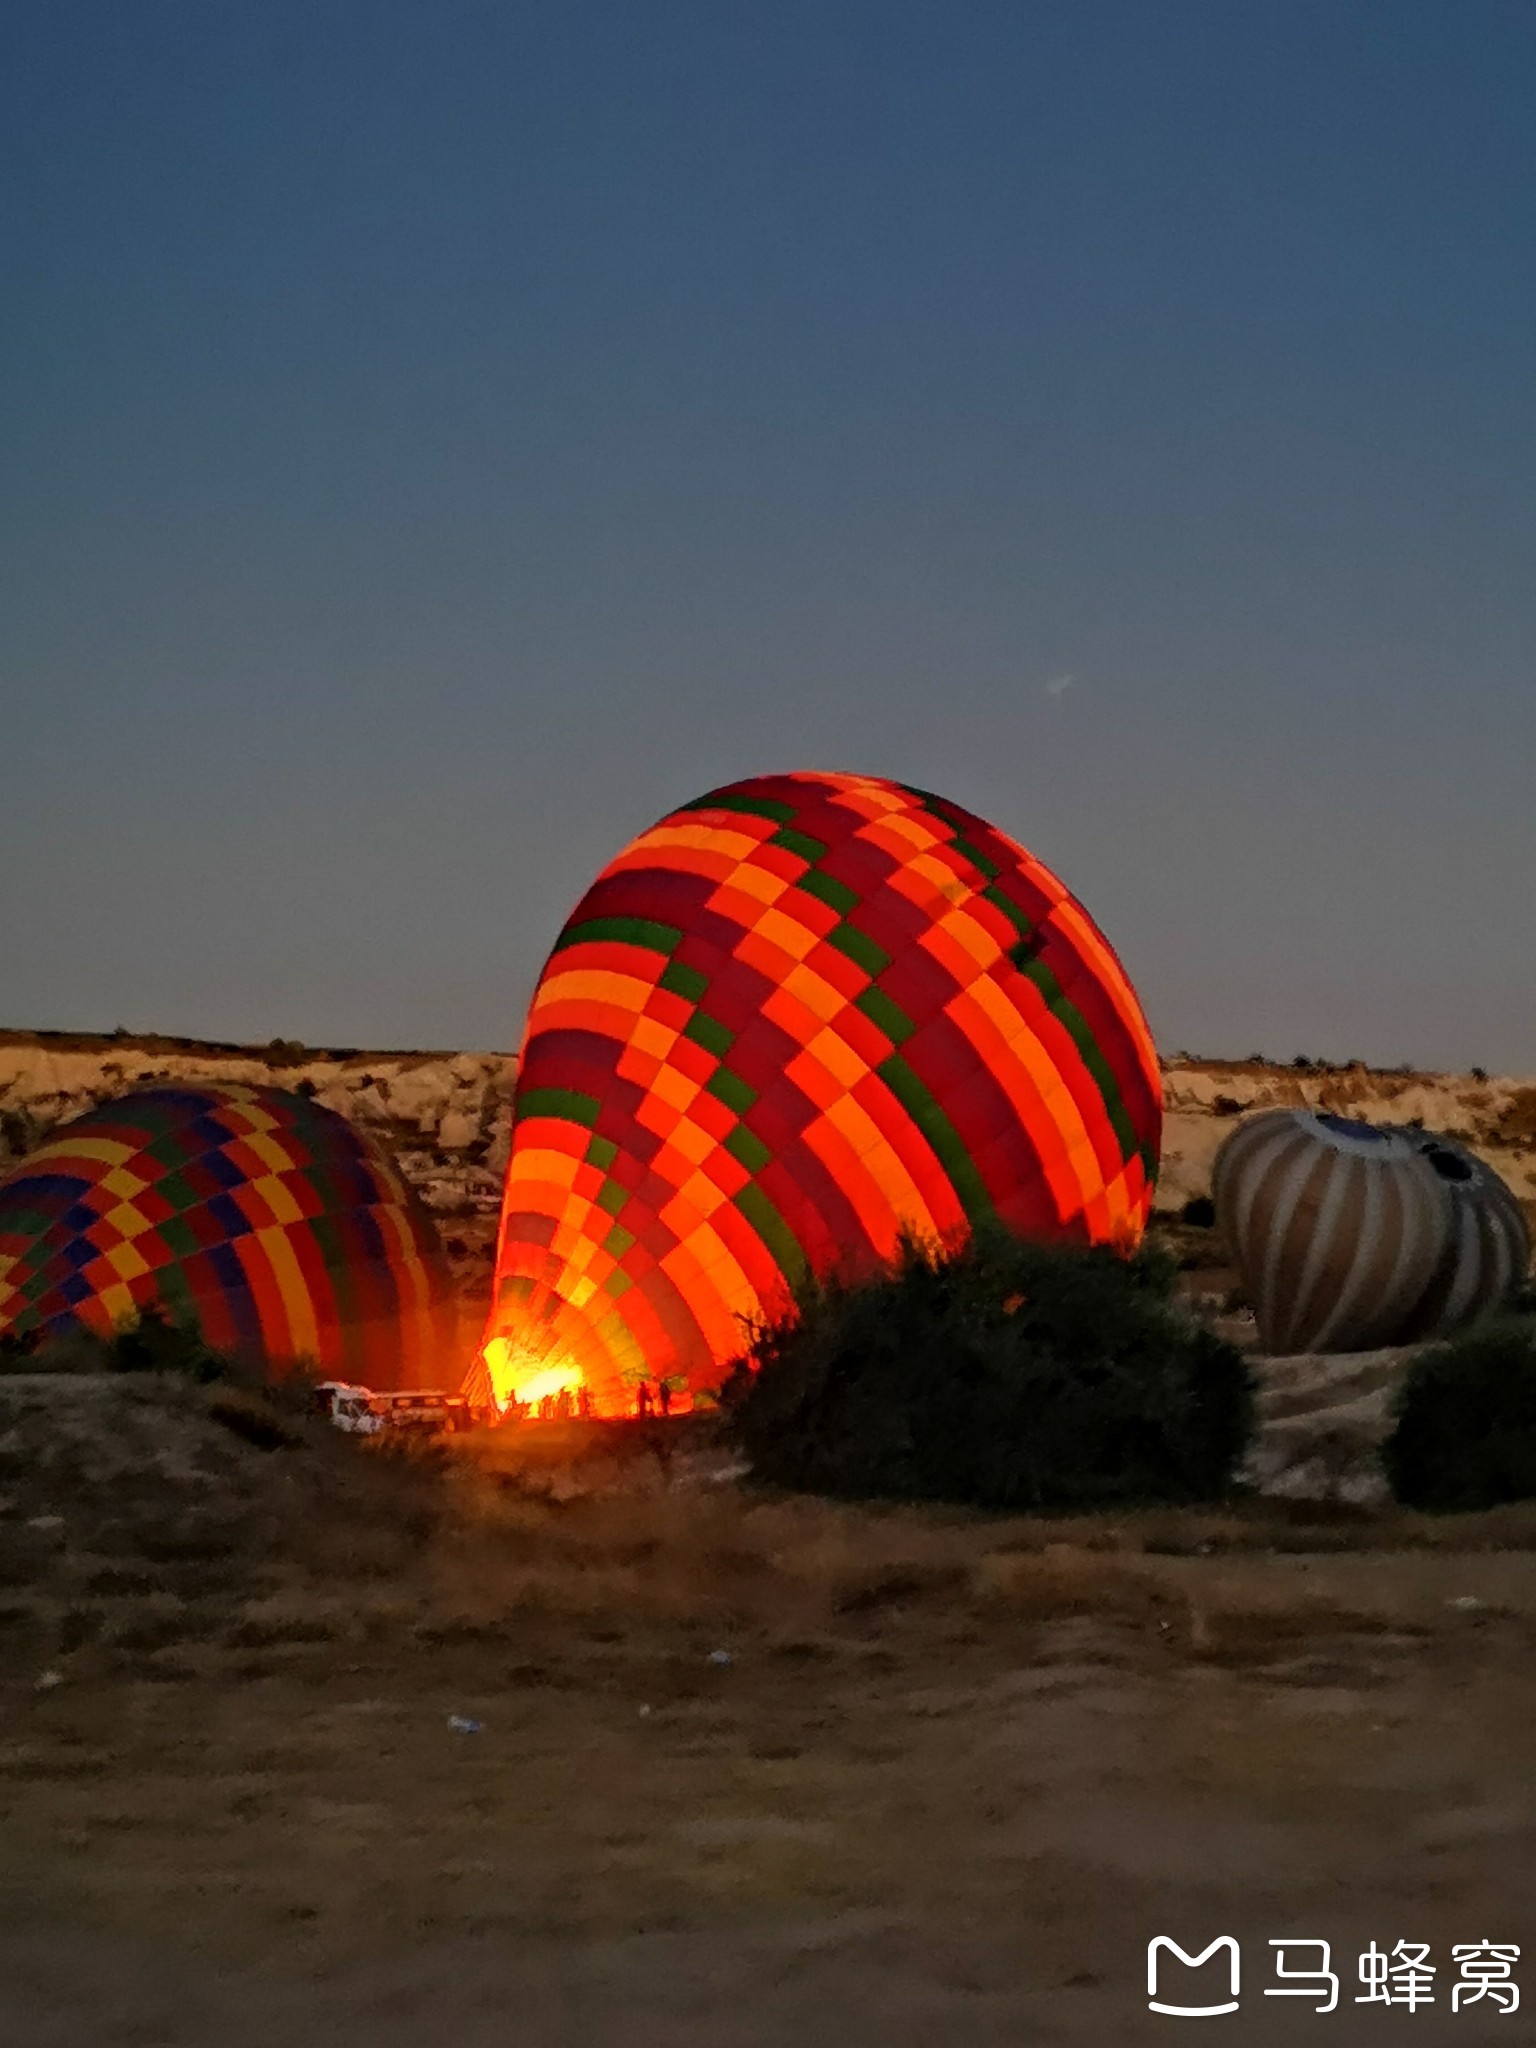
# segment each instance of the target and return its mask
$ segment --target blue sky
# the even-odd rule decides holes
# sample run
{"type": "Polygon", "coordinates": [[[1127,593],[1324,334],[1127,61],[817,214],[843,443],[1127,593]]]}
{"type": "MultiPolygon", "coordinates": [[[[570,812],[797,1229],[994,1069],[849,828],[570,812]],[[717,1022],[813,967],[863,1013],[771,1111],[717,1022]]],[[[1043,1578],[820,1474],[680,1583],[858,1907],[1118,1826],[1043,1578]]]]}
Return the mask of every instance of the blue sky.
{"type": "Polygon", "coordinates": [[[671,805],[731,776],[808,765],[882,772],[946,792],[1020,837],[1074,887],[1123,955],[1164,1048],[1536,1069],[1536,235],[1536,10],[1501,0],[1055,0],[821,0],[178,4],[17,0],[0,25],[0,446],[0,1022],[377,1045],[515,1045],[530,986],[562,917],[610,852],[671,805]]]}

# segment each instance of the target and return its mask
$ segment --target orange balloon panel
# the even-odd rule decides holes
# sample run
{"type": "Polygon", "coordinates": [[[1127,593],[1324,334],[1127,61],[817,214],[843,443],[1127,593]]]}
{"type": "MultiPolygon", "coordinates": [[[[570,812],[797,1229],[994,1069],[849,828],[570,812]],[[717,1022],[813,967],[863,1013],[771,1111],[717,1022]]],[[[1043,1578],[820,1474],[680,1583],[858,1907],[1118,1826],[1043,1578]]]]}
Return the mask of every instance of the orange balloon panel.
{"type": "Polygon", "coordinates": [[[948,1242],[992,1219],[1031,1237],[1079,1243],[1137,1241],[1150,1207],[1162,1121],[1156,1052],[1135,994],[1108,943],[1055,876],[1010,838],[949,801],[893,782],[845,774],[791,773],[739,782],[682,807],[632,843],[599,876],[562,931],[533,998],[522,1051],[485,1360],[498,1394],[581,1382],[599,1409],[630,1407],[635,1381],[667,1377],[699,1392],[717,1385],[753,1321],[782,1307],[802,1275],[868,1270],[893,1253],[903,1232],[948,1242]]]}

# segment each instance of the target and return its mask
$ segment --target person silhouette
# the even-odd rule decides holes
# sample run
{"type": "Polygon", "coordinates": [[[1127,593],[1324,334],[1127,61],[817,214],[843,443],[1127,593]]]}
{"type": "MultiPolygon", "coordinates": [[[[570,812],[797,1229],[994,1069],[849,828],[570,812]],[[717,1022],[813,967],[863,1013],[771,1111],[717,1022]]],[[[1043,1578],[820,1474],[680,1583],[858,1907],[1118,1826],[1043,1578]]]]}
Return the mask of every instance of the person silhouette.
{"type": "Polygon", "coordinates": [[[670,1411],[672,1392],[668,1379],[664,1377],[659,1379],[657,1399],[660,1412],[663,1417],[667,1416],[670,1411]]]}
{"type": "Polygon", "coordinates": [[[640,1381],[637,1393],[637,1416],[643,1419],[649,1417],[652,1411],[652,1403],[650,1387],[648,1381],[640,1381]]]}

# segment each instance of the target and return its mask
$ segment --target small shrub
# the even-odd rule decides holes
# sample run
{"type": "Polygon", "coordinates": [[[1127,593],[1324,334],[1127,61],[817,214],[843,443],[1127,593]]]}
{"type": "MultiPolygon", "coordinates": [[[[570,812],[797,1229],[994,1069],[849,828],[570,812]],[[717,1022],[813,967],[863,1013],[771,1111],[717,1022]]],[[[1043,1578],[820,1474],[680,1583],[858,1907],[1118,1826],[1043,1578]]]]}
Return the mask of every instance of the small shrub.
{"type": "Polygon", "coordinates": [[[789,1315],[763,1326],[722,1392],[729,1430],[762,1480],[835,1496],[945,1500],[997,1509],[1066,1510],[1138,1502],[1186,1502],[1218,1496],[1228,1485],[1251,1429],[1251,1388],[1241,1354],[1171,1306],[1176,1260],[1149,1249],[1128,1260],[1109,1250],[1044,1247],[991,1231],[943,1254],[909,1242],[887,1271],[864,1283],[810,1283],[789,1315]]]}
{"type": "Polygon", "coordinates": [[[304,1438],[284,1416],[274,1402],[258,1393],[240,1388],[228,1388],[208,1402],[209,1415],[236,1436],[258,1449],[272,1450],[302,1446],[304,1438]]]}
{"type": "Polygon", "coordinates": [[[207,1343],[195,1322],[172,1322],[156,1307],[145,1307],[133,1322],[120,1325],[103,1347],[100,1369],[109,1371],[174,1373],[205,1383],[231,1376],[231,1361],[207,1343]]]}
{"type": "Polygon", "coordinates": [[[37,1121],[25,1111],[16,1109],[0,1110],[0,1153],[19,1160],[35,1147],[40,1140],[40,1130],[37,1121]]]}
{"type": "Polygon", "coordinates": [[[1210,1196],[1197,1196],[1186,1201],[1181,1212],[1181,1221],[1190,1228],[1208,1229],[1214,1227],[1216,1221],[1214,1204],[1210,1196]]]}
{"type": "Polygon", "coordinates": [[[1469,1512],[1536,1498],[1536,1322],[1510,1317],[1487,1321],[1456,1338],[1420,1353],[1411,1363],[1394,1400],[1395,1428],[1383,1448],[1383,1463],[1396,1498],[1410,1507],[1435,1512],[1469,1512]]]}
{"type": "Polygon", "coordinates": [[[268,1065],[275,1068],[307,1063],[311,1056],[309,1049],[303,1042],[276,1037],[270,1041],[263,1050],[268,1065]]]}
{"type": "Polygon", "coordinates": [[[270,1383],[258,1365],[223,1353],[207,1342],[194,1319],[170,1320],[159,1306],[150,1305],[106,1335],[78,1325],[53,1334],[38,1330],[0,1335],[0,1372],[88,1375],[119,1372],[168,1374],[200,1384],[227,1383],[259,1393],[263,1399],[302,1413],[310,1406],[313,1386],[323,1376],[316,1360],[305,1358],[290,1363],[281,1379],[270,1383]]]}
{"type": "Polygon", "coordinates": [[[22,1334],[8,1332],[0,1336],[0,1372],[29,1372],[35,1369],[35,1356],[38,1346],[38,1335],[35,1331],[22,1334]]]}
{"type": "Polygon", "coordinates": [[[1526,1086],[1514,1091],[1498,1118],[1497,1141],[1509,1145],[1528,1145],[1536,1140],[1536,1087],[1526,1086]]]}

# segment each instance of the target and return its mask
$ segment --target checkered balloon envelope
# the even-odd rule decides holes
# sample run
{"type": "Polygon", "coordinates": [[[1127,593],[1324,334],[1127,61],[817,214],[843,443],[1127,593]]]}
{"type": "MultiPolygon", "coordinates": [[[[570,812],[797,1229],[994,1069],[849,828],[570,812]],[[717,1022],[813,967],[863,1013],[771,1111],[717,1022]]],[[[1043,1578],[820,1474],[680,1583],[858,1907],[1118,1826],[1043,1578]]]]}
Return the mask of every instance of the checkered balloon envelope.
{"type": "Polygon", "coordinates": [[[484,1371],[501,1400],[530,1385],[581,1384],[601,1412],[630,1406],[637,1381],[670,1381],[682,1399],[715,1388],[753,1323],[782,1309],[805,1274],[859,1273],[890,1257],[904,1234],[943,1244],[990,1220],[1049,1242],[1135,1244],[1149,1212],[1161,1132],[1161,1089],[1155,1050],[1137,998],[1110,945],[1061,881],[1013,840],[959,806],[920,789],[853,774],[789,773],[741,781],[680,807],[624,849],[599,876],[562,929],[533,997],[522,1048],[484,1371]]]}
{"type": "Polygon", "coordinates": [[[61,1126],[0,1183],[0,1334],[49,1339],[82,1328],[105,1335],[150,1309],[199,1328],[207,1342],[277,1377],[301,1363],[384,1390],[433,1382],[450,1366],[454,1310],[450,1281],[434,1226],[385,1153],[339,1114],[298,1093],[262,1086],[196,1084],[135,1090],[61,1126]]]}

